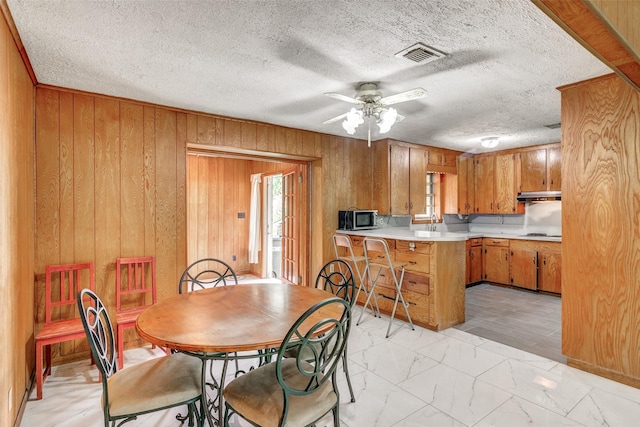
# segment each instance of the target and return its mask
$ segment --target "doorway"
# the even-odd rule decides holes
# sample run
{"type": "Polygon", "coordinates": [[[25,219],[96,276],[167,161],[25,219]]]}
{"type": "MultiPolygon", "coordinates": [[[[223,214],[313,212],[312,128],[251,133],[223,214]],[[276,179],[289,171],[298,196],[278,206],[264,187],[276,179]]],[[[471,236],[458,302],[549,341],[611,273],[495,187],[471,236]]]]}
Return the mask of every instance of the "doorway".
{"type": "Polygon", "coordinates": [[[309,185],[308,180],[309,168],[307,162],[233,156],[227,154],[200,151],[196,153],[189,152],[187,156],[187,258],[188,264],[200,258],[214,257],[227,262],[237,274],[272,278],[275,272],[279,280],[297,284],[307,284],[308,276],[300,273],[308,270],[309,260],[308,242],[310,238],[309,215],[309,185]],[[254,263],[249,262],[249,220],[251,193],[251,178],[253,174],[262,174],[260,211],[262,211],[258,261],[254,263]],[[274,217],[272,210],[265,207],[266,194],[271,194],[275,186],[273,177],[280,176],[282,218],[274,217]],[[265,213],[271,215],[269,231],[273,236],[267,236],[265,213]],[[271,187],[268,191],[264,188],[269,180],[271,187]],[[277,249],[279,242],[281,250],[279,255],[277,249]]]}

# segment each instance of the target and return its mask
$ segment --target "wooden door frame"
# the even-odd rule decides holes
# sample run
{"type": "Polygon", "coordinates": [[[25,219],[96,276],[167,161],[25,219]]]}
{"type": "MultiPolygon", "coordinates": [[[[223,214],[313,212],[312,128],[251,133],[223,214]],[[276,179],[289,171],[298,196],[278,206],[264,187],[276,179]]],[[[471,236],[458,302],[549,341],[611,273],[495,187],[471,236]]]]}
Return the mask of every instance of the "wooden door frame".
{"type": "MultiPolygon", "coordinates": [[[[279,163],[298,163],[299,176],[303,177],[299,189],[298,206],[299,222],[298,267],[299,285],[310,286],[311,268],[313,264],[310,251],[312,238],[311,231],[311,219],[310,210],[313,197],[311,185],[313,166],[314,162],[322,159],[313,157],[284,155],[276,153],[242,150],[224,146],[208,146],[200,144],[187,144],[185,159],[185,167],[188,155],[200,155],[252,161],[265,161],[279,163]]],[[[188,233],[188,223],[184,231],[188,233]]],[[[185,212],[188,221],[188,213],[185,207],[185,212]]],[[[185,194],[185,200],[188,200],[188,194],[185,194]]],[[[187,252],[187,260],[189,255],[187,252]]]]}

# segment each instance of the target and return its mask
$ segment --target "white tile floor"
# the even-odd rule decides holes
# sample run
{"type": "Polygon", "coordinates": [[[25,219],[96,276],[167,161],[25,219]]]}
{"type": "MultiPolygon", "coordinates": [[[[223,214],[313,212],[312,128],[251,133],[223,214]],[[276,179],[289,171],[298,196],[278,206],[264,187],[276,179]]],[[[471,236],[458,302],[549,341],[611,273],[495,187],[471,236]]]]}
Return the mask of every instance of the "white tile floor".
{"type": "MultiPolygon", "coordinates": [[[[351,404],[343,374],[339,373],[341,426],[346,427],[501,426],[589,426],[628,427],[640,425],[640,390],[577,370],[557,362],[478,337],[456,329],[449,329],[438,333],[419,328],[412,332],[407,325],[385,340],[387,318],[377,319],[366,315],[361,326],[353,326],[349,344],[350,371],[357,401],[351,404]]],[[[100,403],[101,386],[97,381],[97,371],[87,361],[58,366],[44,384],[44,400],[28,402],[21,426],[51,426],[86,427],[103,425],[100,403]]],[[[184,407],[179,409],[140,417],[126,426],[172,426],[180,424],[173,418],[177,412],[184,412],[184,407]]],[[[125,368],[150,357],[161,356],[161,352],[146,347],[125,352],[125,368]]],[[[249,426],[245,422],[235,419],[231,426],[249,426]]],[[[318,423],[319,427],[332,424],[330,418],[318,423]]]]}

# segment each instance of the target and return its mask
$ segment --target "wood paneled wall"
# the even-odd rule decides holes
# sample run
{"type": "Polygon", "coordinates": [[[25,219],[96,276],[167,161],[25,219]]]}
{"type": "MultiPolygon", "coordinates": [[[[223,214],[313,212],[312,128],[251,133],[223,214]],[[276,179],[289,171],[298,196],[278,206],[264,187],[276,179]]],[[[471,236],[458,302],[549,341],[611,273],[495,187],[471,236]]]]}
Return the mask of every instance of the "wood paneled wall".
{"type": "MultiPolygon", "coordinates": [[[[336,137],[300,130],[188,112],[124,100],[48,87],[38,87],[36,91],[36,249],[35,259],[37,315],[36,328],[41,327],[43,310],[43,275],[45,265],[92,259],[96,262],[96,288],[110,309],[115,308],[115,259],[120,256],[155,255],[157,259],[158,299],[177,293],[177,277],[187,265],[187,245],[190,240],[187,228],[187,144],[259,155],[275,156],[285,161],[287,157],[306,158],[311,160],[311,200],[304,202],[308,209],[304,220],[311,224],[311,239],[303,253],[310,258],[312,264],[303,266],[308,271],[318,271],[323,262],[334,256],[331,237],[337,226],[337,210],[350,206],[371,206],[371,185],[372,163],[366,143],[360,140],[336,137]]],[[[77,348],[54,349],[55,363],[88,356],[83,343],[77,348]]],[[[237,215],[237,206],[221,203],[225,218],[237,215]]],[[[221,230],[223,239],[237,239],[227,230],[221,230]]],[[[216,172],[215,186],[225,177],[216,172]]],[[[239,201],[244,197],[239,193],[233,196],[239,201]]],[[[134,338],[132,329],[128,339],[134,338]]]]}
{"type": "Polygon", "coordinates": [[[0,326],[0,346],[2,353],[0,360],[0,426],[12,426],[22,405],[26,404],[26,394],[34,364],[33,318],[34,230],[34,191],[33,187],[34,171],[33,165],[34,92],[33,84],[2,14],[0,14],[0,168],[2,175],[0,182],[0,326]]]}
{"type": "MultiPolygon", "coordinates": [[[[35,258],[37,311],[36,330],[42,325],[44,310],[44,271],[46,265],[87,261],[95,261],[97,292],[111,310],[115,307],[115,261],[117,257],[140,256],[156,256],[159,300],[176,292],[177,278],[186,263],[186,161],[186,113],[111,99],[39,87],[36,92],[36,249],[35,258]]],[[[76,359],[79,353],[88,353],[85,341],[78,341],[79,347],[68,345],[54,346],[54,356],[57,361],[76,359]]],[[[128,337],[136,337],[132,328],[128,337]]]]}
{"type": "Polygon", "coordinates": [[[561,88],[562,96],[561,116],[563,127],[562,154],[562,216],[563,230],[562,253],[562,349],[570,364],[635,386],[640,388],[640,258],[640,223],[638,219],[640,208],[640,94],[615,75],[601,78],[561,88]]]}
{"type": "Polygon", "coordinates": [[[632,0],[619,0],[615,1],[609,0],[590,0],[601,12],[622,37],[637,54],[640,54],[640,25],[637,24],[640,22],[640,2],[632,0]]]}

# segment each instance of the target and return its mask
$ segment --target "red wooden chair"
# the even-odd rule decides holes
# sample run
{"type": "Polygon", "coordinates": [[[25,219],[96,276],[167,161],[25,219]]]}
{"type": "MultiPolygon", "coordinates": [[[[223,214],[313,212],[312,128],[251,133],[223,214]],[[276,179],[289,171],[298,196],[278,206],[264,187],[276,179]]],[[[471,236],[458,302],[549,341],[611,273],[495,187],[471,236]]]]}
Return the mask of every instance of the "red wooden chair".
{"type": "Polygon", "coordinates": [[[123,370],[124,329],[135,327],[135,323],[140,313],[149,306],[156,303],[156,279],[155,256],[120,258],[116,259],[116,316],[118,368],[123,370]]]}
{"type": "Polygon", "coordinates": [[[95,291],[95,275],[93,262],[61,265],[51,265],[46,267],[45,290],[45,324],[35,336],[36,354],[36,370],[37,400],[42,399],[42,388],[44,380],[51,372],[51,345],[80,338],[85,338],[85,332],[76,309],[76,298],[78,291],[86,287],[82,280],[83,274],[89,278],[89,288],[95,291]],[[45,350],[46,366],[43,372],[43,346],[45,350]],[[55,275],[59,275],[59,285],[55,279],[55,275]]]}

